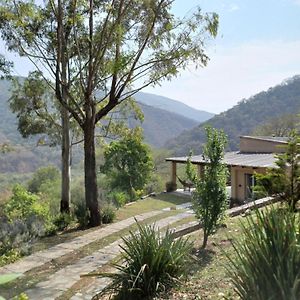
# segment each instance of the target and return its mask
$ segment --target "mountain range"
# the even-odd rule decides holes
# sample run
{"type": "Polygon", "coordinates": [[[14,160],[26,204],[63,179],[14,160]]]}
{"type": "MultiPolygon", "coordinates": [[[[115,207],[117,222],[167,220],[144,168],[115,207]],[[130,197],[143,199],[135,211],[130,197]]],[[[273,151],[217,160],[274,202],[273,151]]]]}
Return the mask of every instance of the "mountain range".
{"type": "MultiPolygon", "coordinates": [[[[197,110],[175,100],[153,94],[139,93],[136,98],[144,114],[144,123],[129,119],[130,126],[134,126],[139,125],[143,127],[144,131],[145,141],[153,147],[162,147],[166,141],[176,136],[185,130],[191,129],[201,122],[205,121],[214,114],[197,110]],[[153,98],[153,106],[144,103],[150,103],[153,98]],[[190,112],[191,118],[186,117],[190,112]]],[[[28,139],[23,139],[19,133],[17,127],[17,121],[16,117],[10,110],[8,104],[8,100],[10,96],[10,92],[11,82],[3,80],[0,83],[0,144],[5,143],[9,143],[15,146],[18,151],[14,151],[4,156],[0,157],[0,172],[11,172],[15,171],[20,172],[23,170],[27,172],[33,170],[37,167],[44,164],[51,151],[51,160],[59,165],[59,152],[52,148],[50,152],[46,147],[36,147],[36,139],[32,137],[28,139]]]]}
{"type": "Polygon", "coordinates": [[[204,128],[209,125],[215,128],[223,129],[228,137],[228,150],[237,150],[239,146],[239,137],[242,135],[248,135],[252,133],[257,126],[267,123],[271,119],[284,115],[291,114],[295,114],[300,112],[300,76],[295,76],[274,87],[270,88],[266,91],[261,92],[247,99],[242,100],[232,108],[220,114],[216,115],[212,118],[190,130],[186,130],[175,138],[169,140],[163,147],[173,150],[175,155],[187,155],[191,149],[196,154],[201,152],[202,146],[205,141],[205,133],[204,128]]]}

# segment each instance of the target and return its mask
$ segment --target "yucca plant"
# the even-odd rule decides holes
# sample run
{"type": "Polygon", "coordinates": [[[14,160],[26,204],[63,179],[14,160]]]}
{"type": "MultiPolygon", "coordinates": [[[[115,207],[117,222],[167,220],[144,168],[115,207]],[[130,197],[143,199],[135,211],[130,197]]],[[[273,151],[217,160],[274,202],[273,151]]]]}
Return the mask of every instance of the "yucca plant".
{"type": "Polygon", "coordinates": [[[295,300],[300,299],[300,224],[299,215],[293,213],[284,209],[278,209],[273,208],[263,211],[257,210],[254,216],[248,217],[246,223],[242,225],[243,239],[233,243],[234,255],[230,257],[230,263],[228,271],[236,291],[240,298],[246,300],[295,300]]]}
{"type": "Polygon", "coordinates": [[[120,262],[114,265],[118,271],[117,273],[101,274],[101,276],[106,276],[113,279],[111,284],[104,289],[103,293],[112,293],[117,294],[117,299],[146,299],[164,291],[181,278],[186,273],[188,264],[191,258],[192,243],[187,239],[181,238],[175,239],[170,229],[165,233],[161,233],[155,229],[155,225],[149,226],[145,226],[138,224],[138,232],[130,232],[129,236],[123,238],[124,245],[121,247],[122,249],[120,262]]]}

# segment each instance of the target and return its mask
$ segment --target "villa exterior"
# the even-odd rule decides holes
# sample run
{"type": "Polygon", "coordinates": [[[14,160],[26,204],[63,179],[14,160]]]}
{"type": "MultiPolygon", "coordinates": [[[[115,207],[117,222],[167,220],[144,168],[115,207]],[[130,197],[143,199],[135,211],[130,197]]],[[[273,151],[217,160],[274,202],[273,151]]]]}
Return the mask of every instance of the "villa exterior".
{"type": "MultiPolygon", "coordinates": [[[[228,167],[230,171],[231,183],[231,198],[240,201],[246,201],[253,200],[254,196],[253,191],[253,187],[255,183],[254,173],[265,173],[267,169],[276,167],[275,160],[276,162],[276,154],[285,152],[285,147],[288,139],[283,137],[264,137],[242,136],[240,138],[240,150],[235,152],[226,152],[224,158],[224,162],[228,167]]],[[[173,157],[169,158],[166,158],[166,161],[170,161],[172,165],[171,172],[171,181],[176,184],[177,180],[177,163],[187,163],[188,157],[173,157]]],[[[204,165],[208,163],[204,161],[202,155],[191,156],[191,162],[198,167],[198,171],[200,178],[204,165]]]]}

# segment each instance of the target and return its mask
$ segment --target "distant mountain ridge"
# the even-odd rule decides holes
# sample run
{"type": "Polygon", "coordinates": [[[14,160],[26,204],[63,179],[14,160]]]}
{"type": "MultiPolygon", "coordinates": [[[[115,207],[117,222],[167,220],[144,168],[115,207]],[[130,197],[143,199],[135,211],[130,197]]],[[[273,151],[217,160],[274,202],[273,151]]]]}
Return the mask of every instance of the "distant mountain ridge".
{"type": "Polygon", "coordinates": [[[178,114],[161,109],[141,103],[138,103],[142,110],[144,114],[144,120],[142,123],[133,119],[129,119],[129,123],[131,127],[137,126],[138,125],[142,127],[144,131],[145,142],[155,147],[162,147],[165,143],[168,140],[175,137],[180,133],[191,128],[195,127],[198,123],[197,121],[190,119],[178,114]]]}
{"type": "MultiPolygon", "coordinates": [[[[13,152],[0,156],[0,172],[30,172],[43,165],[48,164],[52,161],[59,165],[60,157],[60,153],[57,149],[45,147],[36,147],[36,138],[32,137],[28,139],[23,139],[17,129],[17,117],[10,111],[8,101],[10,94],[10,83],[2,80],[0,83],[0,144],[8,142],[13,145],[19,144],[13,152]]],[[[145,141],[155,147],[160,147],[164,145],[167,140],[176,136],[184,130],[190,129],[196,126],[199,122],[185,117],[181,115],[161,109],[140,103],[141,108],[144,114],[144,121],[142,124],[137,121],[129,120],[131,126],[141,125],[144,129],[145,141]]],[[[152,98],[156,98],[155,94],[152,98]]]]}
{"type": "Polygon", "coordinates": [[[214,114],[206,111],[196,109],[189,106],[179,101],[166,97],[154,94],[140,92],[136,94],[135,98],[138,102],[157,108],[161,109],[181,115],[185,117],[197,121],[199,124],[206,121],[214,116],[214,114]]]}
{"type": "Polygon", "coordinates": [[[286,114],[290,114],[300,112],[300,77],[298,75],[284,81],[280,84],[265,91],[259,93],[247,99],[243,99],[234,107],[222,113],[215,116],[209,120],[190,130],[185,131],[175,138],[168,141],[165,145],[166,148],[173,150],[175,155],[187,155],[191,149],[196,154],[201,152],[202,146],[205,141],[205,136],[204,127],[208,125],[219,129],[223,129],[228,136],[228,150],[234,150],[238,149],[239,140],[239,136],[250,134],[259,125],[266,123],[269,119],[286,114]]]}

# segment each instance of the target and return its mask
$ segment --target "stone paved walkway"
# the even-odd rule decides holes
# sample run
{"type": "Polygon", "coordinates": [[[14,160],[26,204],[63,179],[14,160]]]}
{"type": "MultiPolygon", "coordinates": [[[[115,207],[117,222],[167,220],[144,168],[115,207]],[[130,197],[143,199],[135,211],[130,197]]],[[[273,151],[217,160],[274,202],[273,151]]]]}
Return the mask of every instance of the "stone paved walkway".
{"type": "MultiPolygon", "coordinates": [[[[41,300],[39,299],[47,300],[54,299],[60,296],[79,280],[80,280],[80,274],[88,273],[93,271],[108,263],[120,253],[120,249],[119,245],[122,244],[122,239],[118,239],[118,240],[103,248],[94,252],[94,253],[79,260],[74,264],[66,266],[48,277],[48,280],[38,283],[34,288],[25,291],[30,300],[41,300]]],[[[191,215],[189,212],[185,212],[165,218],[156,222],[155,224],[158,229],[165,227],[191,215]]],[[[88,293],[83,296],[77,295],[71,299],[91,299],[94,294],[98,291],[99,287],[104,288],[107,283],[107,279],[100,279],[96,286],[88,293]]],[[[141,221],[142,217],[136,219],[141,221]]]]}
{"type": "Polygon", "coordinates": [[[91,243],[106,237],[119,231],[130,226],[135,223],[135,218],[140,221],[156,216],[164,212],[162,211],[152,211],[143,214],[120,221],[87,233],[75,238],[70,241],[63,243],[57,245],[45,250],[34,253],[14,263],[5,266],[0,268],[0,275],[11,273],[18,273],[23,274],[28,271],[37,267],[39,267],[52,260],[60,257],[67,254],[71,254],[72,252],[81,248],[91,243]]]}

